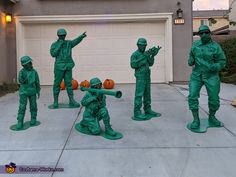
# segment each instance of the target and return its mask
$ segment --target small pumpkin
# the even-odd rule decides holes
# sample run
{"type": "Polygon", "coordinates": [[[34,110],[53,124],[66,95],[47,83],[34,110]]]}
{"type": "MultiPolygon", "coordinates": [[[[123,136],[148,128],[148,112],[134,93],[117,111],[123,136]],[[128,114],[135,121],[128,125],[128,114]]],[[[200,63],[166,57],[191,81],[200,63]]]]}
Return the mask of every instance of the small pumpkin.
{"type": "Polygon", "coordinates": [[[106,89],[113,89],[115,84],[115,82],[111,79],[106,79],[103,83],[103,87],[106,89]]]}
{"type": "MultiPolygon", "coordinates": [[[[72,79],[72,88],[73,90],[78,89],[78,84],[77,80],[72,79]]],[[[60,88],[61,90],[65,90],[66,86],[64,80],[63,80],[60,85],[60,88]]]]}
{"type": "Polygon", "coordinates": [[[72,81],[72,89],[74,90],[78,89],[78,81],[74,79],[72,81]]]}
{"type": "Polygon", "coordinates": [[[80,83],[80,87],[84,87],[89,88],[90,86],[90,82],[86,80],[85,80],[80,83]]]}
{"type": "Polygon", "coordinates": [[[60,85],[60,89],[63,90],[65,90],[66,87],[65,84],[64,80],[63,80],[60,85]]]}

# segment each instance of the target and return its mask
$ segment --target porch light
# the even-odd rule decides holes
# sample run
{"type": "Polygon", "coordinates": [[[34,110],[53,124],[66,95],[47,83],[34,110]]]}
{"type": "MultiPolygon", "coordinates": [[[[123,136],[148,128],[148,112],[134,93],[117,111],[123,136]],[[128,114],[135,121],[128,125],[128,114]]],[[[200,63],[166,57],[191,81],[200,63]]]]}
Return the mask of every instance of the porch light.
{"type": "Polygon", "coordinates": [[[12,14],[7,13],[5,16],[6,23],[11,23],[12,21],[12,14]]]}

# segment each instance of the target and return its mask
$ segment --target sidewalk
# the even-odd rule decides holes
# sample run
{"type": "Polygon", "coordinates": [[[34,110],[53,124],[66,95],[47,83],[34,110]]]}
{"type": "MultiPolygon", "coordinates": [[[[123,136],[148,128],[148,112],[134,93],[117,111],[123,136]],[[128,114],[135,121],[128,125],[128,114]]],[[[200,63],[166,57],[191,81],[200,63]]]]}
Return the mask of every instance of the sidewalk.
{"type": "MultiPolygon", "coordinates": [[[[51,110],[46,107],[52,103],[52,87],[42,87],[41,97],[38,103],[38,118],[41,123],[38,127],[31,128],[25,131],[15,132],[8,129],[11,125],[16,123],[16,119],[18,107],[18,98],[17,93],[6,95],[0,99],[0,108],[1,112],[0,117],[1,122],[0,127],[0,166],[13,162],[17,165],[38,165],[64,168],[65,172],[60,172],[41,174],[13,175],[15,176],[52,177],[235,177],[236,151],[236,109],[230,105],[228,101],[222,101],[220,109],[217,113],[218,118],[224,122],[225,127],[217,129],[209,129],[207,133],[203,134],[198,134],[190,132],[186,127],[187,123],[192,120],[192,116],[187,104],[186,97],[188,93],[187,86],[159,84],[152,84],[152,106],[154,110],[162,113],[161,117],[142,122],[134,121],[131,119],[133,107],[134,89],[136,85],[131,84],[127,85],[118,85],[115,89],[123,91],[123,96],[120,100],[107,95],[107,105],[110,115],[113,129],[123,133],[124,138],[119,140],[113,141],[105,139],[101,137],[84,135],[75,130],[74,125],[81,120],[83,109],[69,109],[51,110]]],[[[232,100],[236,97],[236,86],[222,84],[221,98],[232,100]]],[[[207,103],[206,96],[203,94],[201,98],[201,104],[200,116],[207,116],[207,103]]],[[[60,93],[60,102],[67,102],[66,91],[60,93]]],[[[84,93],[78,90],[75,92],[76,100],[81,100],[84,93]]],[[[28,109],[25,120],[29,120],[28,109]]],[[[8,175],[0,174],[1,177],[8,175]]]]}

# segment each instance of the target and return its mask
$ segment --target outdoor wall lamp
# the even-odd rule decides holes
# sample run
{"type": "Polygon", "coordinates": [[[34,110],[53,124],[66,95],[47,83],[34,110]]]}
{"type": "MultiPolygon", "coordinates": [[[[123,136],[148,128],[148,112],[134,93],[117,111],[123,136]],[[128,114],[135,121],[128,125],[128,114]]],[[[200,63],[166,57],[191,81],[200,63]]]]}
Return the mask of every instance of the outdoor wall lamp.
{"type": "Polygon", "coordinates": [[[12,21],[12,14],[8,13],[5,15],[5,19],[6,23],[11,23],[12,21]]]}
{"type": "Polygon", "coordinates": [[[183,18],[183,11],[180,7],[176,12],[177,14],[177,18],[183,18]]]}
{"type": "Polygon", "coordinates": [[[177,17],[174,21],[174,24],[181,25],[183,25],[185,22],[183,16],[183,11],[180,7],[176,12],[177,17]]]}

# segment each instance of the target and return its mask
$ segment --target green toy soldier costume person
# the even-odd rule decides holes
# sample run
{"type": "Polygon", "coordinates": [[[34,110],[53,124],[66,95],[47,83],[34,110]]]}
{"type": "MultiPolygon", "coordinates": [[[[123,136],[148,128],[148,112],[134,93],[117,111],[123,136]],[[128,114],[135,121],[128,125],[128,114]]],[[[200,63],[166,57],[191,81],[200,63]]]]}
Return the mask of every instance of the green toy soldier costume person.
{"type": "Polygon", "coordinates": [[[220,85],[219,72],[221,70],[225,67],[226,62],[226,58],[221,46],[211,39],[211,34],[209,27],[205,25],[199,26],[199,35],[201,39],[195,42],[194,43],[190,51],[188,62],[189,66],[193,66],[192,75],[191,73],[189,88],[189,94],[188,99],[189,107],[192,112],[194,120],[191,124],[190,128],[195,129],[199,128],[200,124],[199,115],[198,110],[199,112],[199,103],[198,99],[200,95],[200,91],[203,85],[205,85],[207,91],[208,97],[209,117],[208,121],[210,125],[217,126],[221,126],[221,122],[215,118],[215,114],[218,109],[220,105],[219,100],[220,85]]]}
{"type": "MultiPolygon", "coordinates": [[[[83,114],[83,118],[80,124],[82,127],[86,127],[91,134],[96,135],[97,135],[101,133],[101,128],[99,122],[102,119],[105,126],[105,134],[107,134],[111,136],[116,136],[117,132],[116,132],[111,128],[110,121],[110,117],[108,111],[106,107],[106,96],[103,94],[87,91],[85,95],[81,101],[81,103],[85,108],[85,110],[83,114]]],[[[90,80],[90,84],[91,88],[97,89],[101,89],[102,85],[102,83],[99,78],[94,78],[90,80]]]]}
{"type": "Polygon", "coordinates": [[[72,48],[79,44],[86,36],[86,32],[85,32],[78,37],[73,40],[65,40],[67,33],[65,29],[60,29],[57,31],[58,39],[58,40],[51,45],[51,47],[50,52],[52,57],[55,57],[54,72],[54,80],[53,91],[54,101],[53,106],[54,108],[58,108],[58,98],[60,91],[60,84],[63,79],[64,79],[68,96],[69,98],[69,106],[74,107],[79,107],[79,103],[77,103],[74,99],[72,87],[72,69],[75,65],[74,62],[72,58],[72,48]]]}
{"type": "Polygon", "coordinates": [[[22,68],[19,73],[18,80],[20,84],[19,95],[20,99],[19,100],[19,107],[17,121],[18,119],[17,128],[18,129],[22,129],[23,127],[23,123],[27,104],[27,100],[29,99],[31,118],[30,125],[34,125],[36,124],[37,112],[37,108],[36,95],[37,93],[39,99],[40,95],[40,83],[37,71],[33,68],[32,63],[32,59],[28,56],[23,56],[21,59],[21,65],[23,66],[23,70],[22,68]]]}
{"type": "Polygon", "coordinates": [[[158,53],[161,48],[162,47],[154,47],[146,51],[145,50],[147,45],[147,41],[143,38],[139,38],[137,42],[138,50],[137,50],[132,54],[130,62],[131,68],[135,69],[136,85],[135,95],[134,104],[134,118],[141,119],[139,120],[146,119],[147,119],[148,114],[149,115],[156,117],[154,116],[160,116],[160,114],[155,112],[151,109],[151,90],[150,86],[151,82],[150,75],[150,71],[149,67],[153,66],[154,62],[154,58],[158,53]],[[141,110],[142,104],[142,98],[143,98],[143,100],[145,115],[142,114],[140,108],[141,110]]]}

